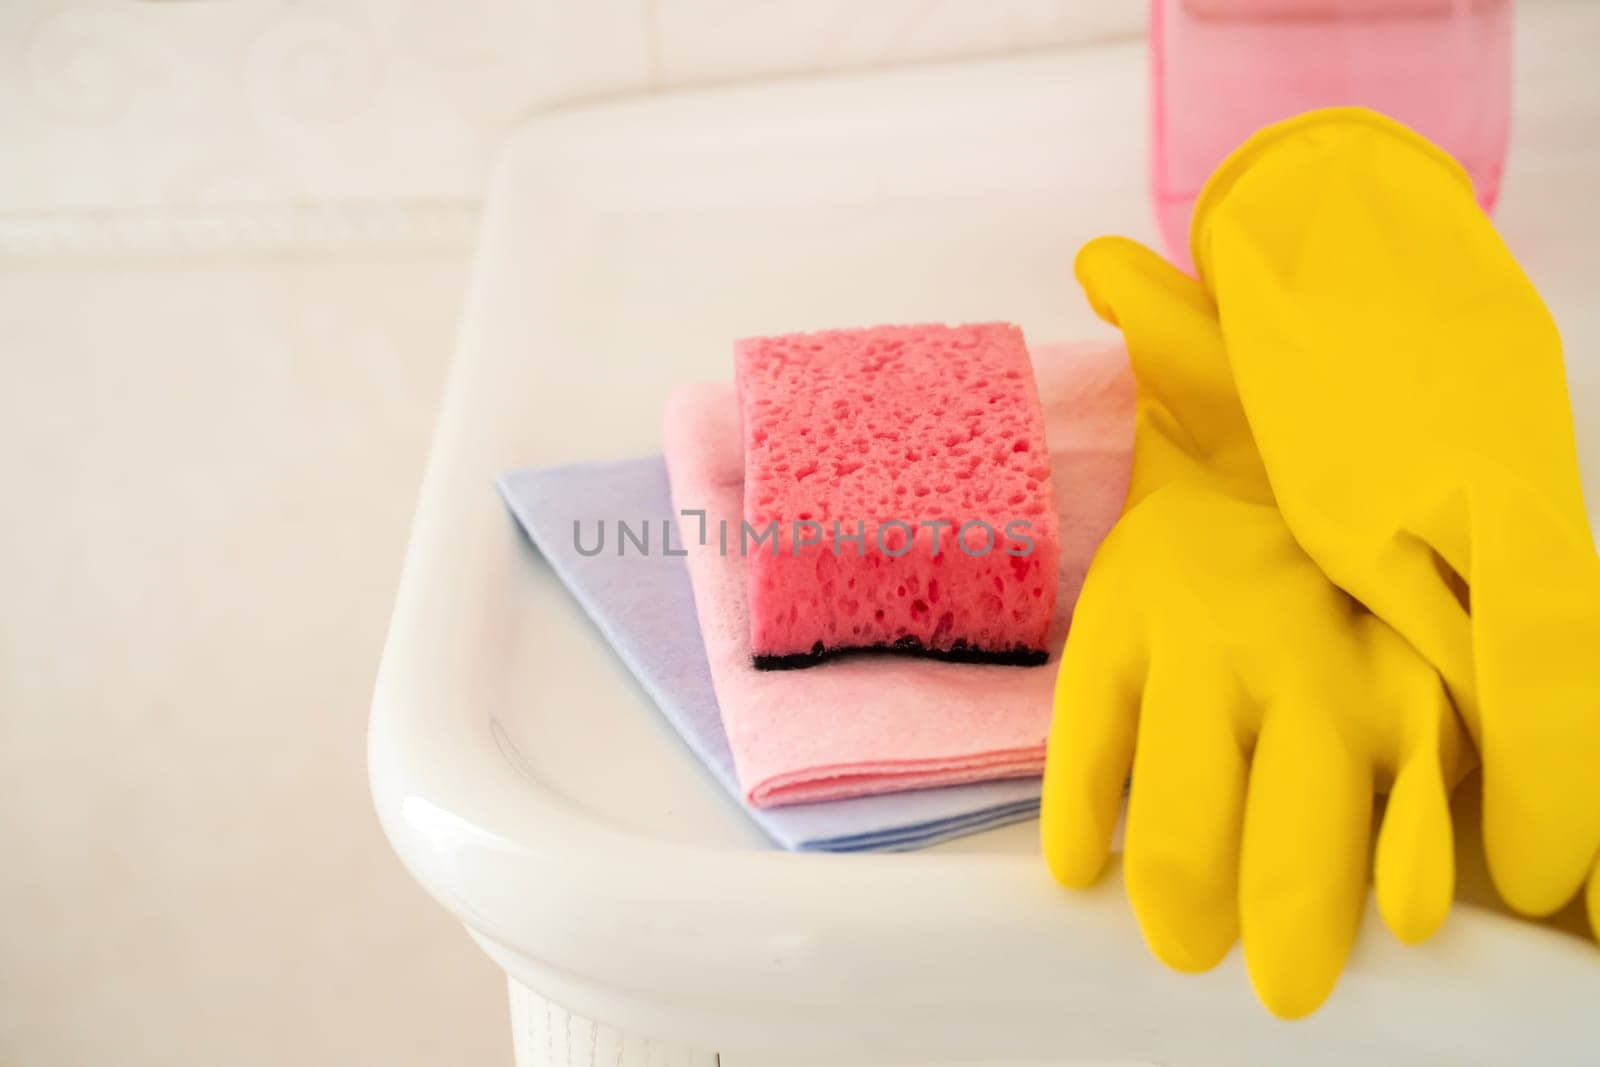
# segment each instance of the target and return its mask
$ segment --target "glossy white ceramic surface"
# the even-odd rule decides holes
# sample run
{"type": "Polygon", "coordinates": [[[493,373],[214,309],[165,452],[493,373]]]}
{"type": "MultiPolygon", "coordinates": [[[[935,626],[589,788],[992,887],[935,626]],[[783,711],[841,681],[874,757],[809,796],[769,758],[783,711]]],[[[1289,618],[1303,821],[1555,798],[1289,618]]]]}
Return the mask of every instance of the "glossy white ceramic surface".
{"type": "MultiPolygon", "coordinates": [[[[1596,1046],[1600,955],[1590,942],[1465,902],[1426,948],[1401,948],[1371,914],[1341,985],[1322,1013],[1290,1027],[1255,1004],[1237,953],[1204,977],[1168,973],[1145,952],[1115,870],[1089,893],[1058,890],[1037,857],[1032,823],[905,855],[788,855],[768,848],[671,733],[504,513],[491,478],[509,467],[653,451],[663,396],[679,382],[729,375],[729,338],[751,333],[881,321],[1012,319],[1040,341],[1105,336],[1071,280],[1072,253],[1089,236],[1116,231],[1155,241],[1144,182],[1143,53],[1135,44],[1040,57],[653,99],[538,120],[516,136],[499,165],[459,344],[372,708],[369,766],[378,813],[404,863],[518,981],[589,1018],[710,1048],[784,1049],[795,1055],[1080,1057],[1182,1063],[1263,1062],[1578,1062],[1596,1046]]],[[[1499,222],[1564,325],[1591,501],[1600,475],[1600,218],[1590,200],[1600,167],[1600,109],[1590,67],[1600,22],[1576,8],[1536,31],[1499,222]]]]}

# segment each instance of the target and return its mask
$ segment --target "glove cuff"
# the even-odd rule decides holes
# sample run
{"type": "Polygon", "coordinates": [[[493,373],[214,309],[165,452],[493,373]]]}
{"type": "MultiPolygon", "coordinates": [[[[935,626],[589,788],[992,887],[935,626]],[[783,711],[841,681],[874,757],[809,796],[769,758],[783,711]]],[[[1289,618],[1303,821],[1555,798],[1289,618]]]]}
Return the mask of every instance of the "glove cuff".
{"type": "Polygon", "coordinates": [[[1214,171],[1197,198],[1190,225],[1190,250],[1198,277],[1211,285],[1210,261],[1211,257],[1210,225],[1216,209],[1234,187],[1251,169],[1309,134],[1330,130],[1343,130],[1375,140],[1381,139],[1413,151],[1418,158],[1438,164],[1442,181],[1454,183],[1470,197],[1475,195],[1470,175],[1450,153],[1407,126],[1379,112],[1359,107],[1341,107],[1313,110],[1260,129],[1234,151],[1214,171]]]}

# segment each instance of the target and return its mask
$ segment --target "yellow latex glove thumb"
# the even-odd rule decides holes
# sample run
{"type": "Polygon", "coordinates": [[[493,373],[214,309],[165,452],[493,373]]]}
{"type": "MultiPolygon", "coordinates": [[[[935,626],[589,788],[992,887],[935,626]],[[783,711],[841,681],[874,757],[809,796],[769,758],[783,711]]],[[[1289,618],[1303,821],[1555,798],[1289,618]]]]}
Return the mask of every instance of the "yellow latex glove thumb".
{"type": "Polygon", "coordinates": [[[1213,305],[1199,284],[1132,242],[1109,238],[1088,244],[1078,257],[1078,276],[1099,315],[1123,329],[1138,388],[1134,473],[1126,512],[1098,552],[1079,599],[1060,668],[1043,790],[1042,849],[1056,878],[1071,887],[1089,884],[1105,865],[1125,780],[1132,767],[1124,866],[1129,896],[1152,954],[1174,968],[1191,972],[1214,966],[1241,935],[1251,979],[1262,1001],[1276,1014],[1294,1018],[1314,1010],[1332,990],[1356,933],[1365,895],[1373,790],[1392,790],[1377,847],[1375,880],[1384,921],[1405,941],[1421,940],[1442,922],[1452,897],[1454,869],[1447,795],[1469,757],[1437,673],[1387,626],[1333,586],[1295,543],[1277,510],[1229,376],[1213,305]]]}
{"type": "Polygon", "coordinates": [[[1473,736],[1483,765],[1485,849],[1496,887],[1514,909],[1539,916],[1560,908],[1589,876],[1591,920],[1600,926],[1600,679],[1600,564],[1584,510],[1559,336],[1546,308],[1474,199],[1469,178],[1447,154],[1400,124],[1367,110],[1337,109],[1308,114],[1262,131],[1220,167],[1198,200],[1192,232],[1194,260],[1217,304],[1234,377],[1283,513],[1295,537],[1329,577],[1403,634],[1439,668],[1473,736]]]}

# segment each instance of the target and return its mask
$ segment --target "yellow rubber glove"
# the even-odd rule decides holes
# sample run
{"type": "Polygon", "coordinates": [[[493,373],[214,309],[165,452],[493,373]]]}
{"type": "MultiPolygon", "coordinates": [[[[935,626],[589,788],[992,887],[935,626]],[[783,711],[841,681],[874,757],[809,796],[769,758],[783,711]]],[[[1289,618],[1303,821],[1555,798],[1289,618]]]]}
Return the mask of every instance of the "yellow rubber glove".
{"type": "Polygon", "coordinates": [[[1257,996],[1277,1015],[1296,1018],[1315,1009],[1331,991],[1354,939],[1365,898],[1374,791],[1392,791],[1377,846],[1374,876],[1380,910],[1389,928],[1406,941],[1422,940],[1442,922],[1453,896],[1454,864],[1447,795],[1471,756],[1436,671],[1388,627],[1331,584],[1294,541],[1277,510],[1230,377],[1213,305],[1199,283],[1130,241],[1103,238],[1082,249],[1077,274],[1099,316],[1122,328],[1138,386],[1134,471],[1125,513],[1099,550],[1077,604],[1058,679],[1043,790],[1043,851],[1056,878],[1071,887],[1092,883],[1106,862],[1126,775],[1133,766],[1123,862],[1128,892],[1151,952],[1176,970],[1199,971],[1216,964],[1240,936],[1257,996]]]}
{"type": "Polygon", "coordinates": [[[1547,309],[1478,206],[1466,173],[1443,151],[1396,122],[1362,109],[1312,112],[1261,132],[1223,164],[1199,198],[1192,232],[1194,259],[1217,304],[1234,377],[1283,513],[1296,538],[1330,578],[1401,632],[1438,667],[1473,737],[1483,765],[1485,850],[1496,887],[1512,908],[1536,916],[1556,911],[1590,878],[1590,922],[1600,930],[1600,568],[1582,497],[1560,339],[1547,309]]]}

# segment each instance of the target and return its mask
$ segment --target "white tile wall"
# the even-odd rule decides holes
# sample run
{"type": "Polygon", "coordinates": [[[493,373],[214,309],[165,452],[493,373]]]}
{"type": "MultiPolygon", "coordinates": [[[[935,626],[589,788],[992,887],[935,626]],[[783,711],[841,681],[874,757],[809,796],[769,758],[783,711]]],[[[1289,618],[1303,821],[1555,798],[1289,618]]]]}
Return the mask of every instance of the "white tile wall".
{"type": "Polygon", "coordinates": [[[503,1067],[510,1062],[503,975],[399,866],[373,815],[364,775],[367,710],[469,266],[465,254],[383,253],[121,258],[0,270],[0,483],[6,487],[0,546],[0,1064],[6,1067],[438,1067],[503,1067]]]}
{"type": "Polygon", "coordinates": [[[0,141],[8,150],[0,175],[0,252],[16,237],[17,216],[80,219],[85,213],[132,212],[160,219],[196,209],[471,201],[478,196],[495,143],[522,115],[566,101],[691,84],[1035,48],[1140,31],[1143,0],[566,0],[15,0],[0,5],[0,141]]]}
{"type": "Polygon", "coordinates": [[[1142,31],[1145,5],[1141,0],[877,0],[868,4],[847,0],[658,0],[655,12],[659,44],[659,80],[667,84],[716,79],[747,78],[776,73],[810,72],[1046,47],[1142,31]]]}

